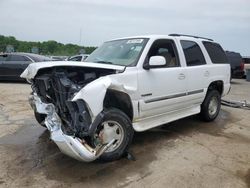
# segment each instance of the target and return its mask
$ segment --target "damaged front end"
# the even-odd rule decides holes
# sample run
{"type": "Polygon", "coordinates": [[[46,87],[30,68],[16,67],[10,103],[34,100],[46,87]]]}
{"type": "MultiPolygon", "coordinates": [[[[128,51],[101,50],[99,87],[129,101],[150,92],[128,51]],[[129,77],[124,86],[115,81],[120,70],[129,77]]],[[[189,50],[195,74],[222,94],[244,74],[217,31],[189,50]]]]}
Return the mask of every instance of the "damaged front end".
{"type": "Polygon", "coordinates": [[[71,67],[53,67],[39,70],[35,77],[30,80],[33,92],[29,99],[30,104],[36,113],[46,115],[44,122],[51,134],[51,138],[58,146],[63,153],[76,159],[82,161],[90,162],[96,159],[106,151],[116,140],[112,140],[107,143],[102,143],[96,139],[95,131],[102,120],[102,112],[97,114],[93,113],[88,104],[84,100],[84,98],[78,98],[76,97],[82,89],[88,84],[99,78],[117,72],[114,70],[106,69],[102,69],[71,67]],[[92,144],[97,143],[99,144],[92,144]]]}
{"type": "Polygon", "coordinates": [[[36,93],[34,93],[29,99],[31,105],[36,112],[41,114],[45,114],[47,115],[44,121],[45,124],[51,134],[51,138],[58,146],[61,151],[67,155],[81,161],[85,161],[88,162],[92,161],[96,159],[112,145],[115,140],[110,141],[108,144],[99,146],[100,147],[92,148],[82,137],[82,139],[76,136],[70,135],[70,136],[66,134],[62,131],[62,122],[60,118],[56,112],[55,106],[53,104],[49,103],[50,104],[43,103],[36,93]]]}

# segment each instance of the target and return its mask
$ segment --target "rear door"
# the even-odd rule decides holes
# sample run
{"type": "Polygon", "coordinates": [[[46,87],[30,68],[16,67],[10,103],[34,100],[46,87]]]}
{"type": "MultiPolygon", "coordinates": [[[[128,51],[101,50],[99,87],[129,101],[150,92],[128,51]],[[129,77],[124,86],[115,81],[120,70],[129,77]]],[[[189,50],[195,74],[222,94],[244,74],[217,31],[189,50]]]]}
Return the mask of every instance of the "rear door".
{"type": "Polygon", "coordinates": [[[205,58],[199,45],[199,44],[193,41],[185,40],[180,40],[180,42],[185,58],[186,63],[187,79],[187,98],[189,105],[190,106],[199,104],[203,101],[206,94],[206,90],[205,89],[207,85],[210,75],[210,70],[209,65],[207,65],[205,58]]]}

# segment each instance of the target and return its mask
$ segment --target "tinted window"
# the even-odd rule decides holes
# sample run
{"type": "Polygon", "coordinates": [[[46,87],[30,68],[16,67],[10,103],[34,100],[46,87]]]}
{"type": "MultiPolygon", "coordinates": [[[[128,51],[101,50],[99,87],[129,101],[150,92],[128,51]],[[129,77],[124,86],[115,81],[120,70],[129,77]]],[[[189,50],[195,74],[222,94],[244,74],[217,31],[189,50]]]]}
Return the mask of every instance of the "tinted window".
{"type": "Polygon", "coordinates": [[[174,42],[170,40],[160,39],[161,40],[156,40],[153,44],[150,50],[149,51],[146,61],[147,64],[150,58],[150,57],[155,56],[162,56],[164,57],[166,61],[166,65],[162,67],[175,67],[179,66],[176,49],[175,46],[174,42]]]}
{"type": "Polygon", "coordinates": [[[206,64],[206,62],[202,52],[200,48],[197,43],[196,43],[192,41],[181,41],[181,43],[184,53],[187,65],[188,66],[193,66],[202,65],[206,64]]]}
{"type": "Polygon", "coordinates": [[[28,61],[29,59],[21,55],[9,55],[8,61],[28,61]]]}
{"type": "Polygon", "coordinates": [[[212,62],[215,63],[227,63],[228,61],[224,51],[220,45],[216,43],[209,42],[205,42],[205,40],[203,43],[209,55],[212,62]]]}

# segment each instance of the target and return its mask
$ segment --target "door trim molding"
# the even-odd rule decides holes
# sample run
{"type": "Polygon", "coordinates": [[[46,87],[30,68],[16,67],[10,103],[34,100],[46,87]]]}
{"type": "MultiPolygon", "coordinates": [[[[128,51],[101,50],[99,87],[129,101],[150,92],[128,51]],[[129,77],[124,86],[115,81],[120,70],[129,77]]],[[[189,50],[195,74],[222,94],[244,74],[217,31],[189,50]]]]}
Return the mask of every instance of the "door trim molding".
{"type": "Polygon", "coordinates": [[[171,95],[159,97],[154,98],[143,101],[146,103],[158,102],[156,101],[166,100],[170,99],[177,98],[181,97],[195,94],[202,93],[204,92],[204,89],[198,89],[200,90],[195,90],[184,93],[182,93],[171,95]]]}

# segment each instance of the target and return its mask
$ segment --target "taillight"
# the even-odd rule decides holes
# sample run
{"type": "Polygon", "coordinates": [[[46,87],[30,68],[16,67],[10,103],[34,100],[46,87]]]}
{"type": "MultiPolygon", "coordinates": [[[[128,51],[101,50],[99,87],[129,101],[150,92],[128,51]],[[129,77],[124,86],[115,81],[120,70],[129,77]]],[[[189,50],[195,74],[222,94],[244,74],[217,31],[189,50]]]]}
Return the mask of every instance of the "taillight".
{"type": "Polygon", "coordinates": [[[241,62],[240,67],[241,70],[244,70],[244,64],[245,63],[241,62]]]}

